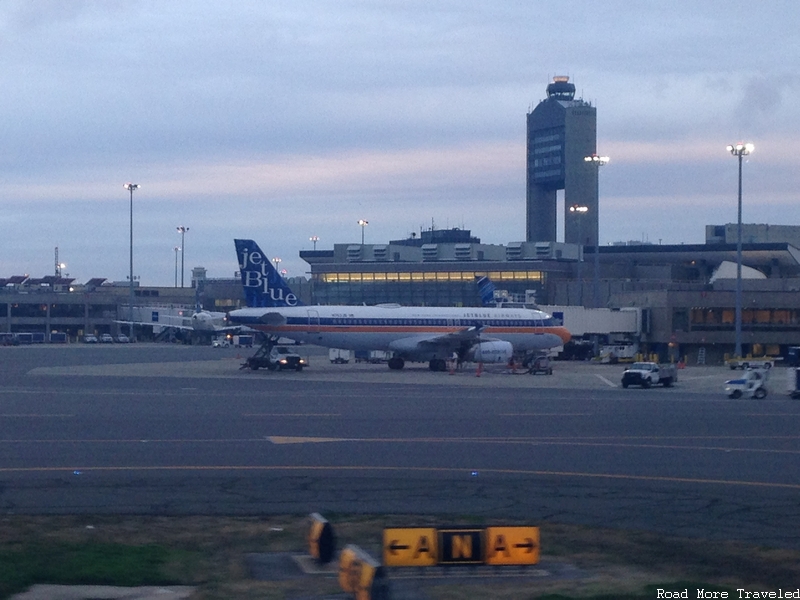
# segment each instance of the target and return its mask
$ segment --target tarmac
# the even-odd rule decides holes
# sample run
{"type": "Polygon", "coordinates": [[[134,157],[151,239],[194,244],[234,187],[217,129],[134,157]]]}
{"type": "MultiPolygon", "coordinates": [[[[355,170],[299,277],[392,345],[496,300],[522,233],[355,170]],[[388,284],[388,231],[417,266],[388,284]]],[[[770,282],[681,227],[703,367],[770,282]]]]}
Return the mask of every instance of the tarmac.
{"type": "MultiPolygon", "coordinates": [[[[243,358],[252,352],[248,349],[222,349],[214,360],[194,360],[178,362],[130,362],[60,366],[38,366],[28,371],[28,375],[131,377],[166,377],[260,379],[280,378],[328,381],[349,380],[355,375],[362,381],[384,382],[389,378],[397,383],[439,386],[526,388],[563,388],[581,390],[620,388],[620,376],[626,365],[603,365],[586,362],[554,362],[554,375],[529,375],[523,370],[511,370],[503,365],[492,365],[482,372],[469,365],[448,374],[429,372],[424,365],[412,365],[405,371],[414,370],[413,378],[407,373],[390,371],[385,365],[360,364],[332,365],[325,356],[303,348],[300,352],[312,354],[311,368],[301,373],[276,374],[265,371],[254,372],[240,369],[243,358]]],[[[196,588],[188,586],[169,586],[121,587],[89,585],[79,586],[36,584],[26,591],[12,596],[12,600],[178,600],[191,598],[196,588]]],[[[677,389],[664,392],[687,398],[685,394],[714,394],[723,398],[723,384],[726,379],[735,377],[736,373],[722,366],[693,365],[680,369],[677,389]]],[[[785,369],[777,369],[771,382],[774,397],[786,397],[785,369]]]]}

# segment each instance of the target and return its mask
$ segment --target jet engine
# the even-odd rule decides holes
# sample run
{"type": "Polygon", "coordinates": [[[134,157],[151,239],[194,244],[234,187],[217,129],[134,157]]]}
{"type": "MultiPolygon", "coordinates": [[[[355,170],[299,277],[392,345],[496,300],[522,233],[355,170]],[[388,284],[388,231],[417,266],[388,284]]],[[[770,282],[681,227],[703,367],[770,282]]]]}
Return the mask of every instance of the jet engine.
{"type": "Polygon", "coordinates": [[[511,343],[506,341],[488,341],[479,343],[470,348],[466,355],[466,360],[474,362],[489,363],[500,363],[507,364],[511,359],[513,355],[513,347],[511,343]]]}

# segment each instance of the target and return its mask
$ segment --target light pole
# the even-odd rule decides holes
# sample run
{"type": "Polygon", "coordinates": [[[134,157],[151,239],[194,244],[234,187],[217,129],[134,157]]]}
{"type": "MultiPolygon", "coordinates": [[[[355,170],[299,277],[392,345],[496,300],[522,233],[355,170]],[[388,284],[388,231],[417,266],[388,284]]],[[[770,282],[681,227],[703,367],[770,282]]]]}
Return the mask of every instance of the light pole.
{"type": "Polygon", "coordinates": [[[315,252],[316,248],[316,245],[319,240],[319,237],[315,235],[314,235],[309,238],[309,239],[313,244],[313,249],[315,252]]]}
{"type": "Polygon", "coordinates": [[[175,283],[174,285],[176,289],[178,286],[178,254],[181,249],[179,246],[175,246],[173,249],[175,253],[175,283]]]}
{"type": "Polygon", "coordinates": [[[281,258],[277,257],[274,257],[272,260],[273,264],[274,262],[275,270],[278,271],[279,264],[282,262],[281,258]]]}
{"type": "Polygon", "coordinates": [[[738,206],[737,229],[737,269],[735,303],[735,357],[742,357],[742,279],[741,275],[742,263],[742,170],[743,156],[750,154],[754,149],[753,143],[744,143],[740,142],[735,145],[728,145],[727,150],[734,156],[738,157],[738,206]]]}
{"type": "Polygon", "coordinates": [[[593,293],[593,307],[599,308],[599,218],[599,168],[610,161],[609,156],[600,156],[593,154],[584,158],[585,162],[589,163],[595,166],[597,170],[597,179],[598,193],[596,199],[596,220],[598,224],[597,233],[597,237],[594,255],[593,293]]]}
{"type": "Polygon", "coordinates": [[[129,276],[129,318],[130,322],[129,335],[131,341],[134,341],[133,307],[134,301],[134,287],[133,264],[133,192],[141,187],[139,184],[129,183],[124,184],[123,188],[129,190],[130,194],[130,229],[129,276]]]}
{"type": "Polygon", "coordinates": [[[364,230],[367,225],[368,225],[368,221],[367,221],[363,219],[359,219],[357,223],[361,226],[362,230],[361,243],[362,247],[364,244],[364,230]]]}
{"type": "Polygon", "coordinates": [[[577,272],[577,276],[579,287],[579,301],[580,305],[583,305],[583,298],[582,291],[583,287],[582,276],[583,250],[582,225],[583,217],[589,210],[587,206],[575,204],[569,207],[569,212],[573,213],[577,215],[578,227],[579,255],[577,272]]]}
{"type": "Polygon", "coordinates": [[[185,233],[189,231],[189,227],[182,226],[178,226],[176,231],[180,232],[181,236],[181,288],[185,287],[184,286],[184,272],[185,242],[185,233]]]}

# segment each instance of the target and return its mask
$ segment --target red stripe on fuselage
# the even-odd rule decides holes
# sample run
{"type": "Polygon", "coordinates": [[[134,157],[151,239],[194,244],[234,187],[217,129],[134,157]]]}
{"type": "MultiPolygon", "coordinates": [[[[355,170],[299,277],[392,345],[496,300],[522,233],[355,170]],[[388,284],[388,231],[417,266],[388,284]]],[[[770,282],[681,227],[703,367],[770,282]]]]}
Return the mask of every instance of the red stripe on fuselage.
{"type": "MultiPolygon", "coordinates": [[[[464,327],[437,327],[388,325],[384,326],[349,325],[318,325],[312,324],[271,326],[257,325],[250,325],[250,327],[267,332],[288,334],[293,332],[304,333],[381,333],[414,334],[448,335],[465,331],[464,327]]],[[[504,334],[524,335],[553,334],[559,337],[565,344],[571,338],[571,334],[563,327],[512,327],[488,326],[481,330],[481,334],[502,336],[504,334]]]]}

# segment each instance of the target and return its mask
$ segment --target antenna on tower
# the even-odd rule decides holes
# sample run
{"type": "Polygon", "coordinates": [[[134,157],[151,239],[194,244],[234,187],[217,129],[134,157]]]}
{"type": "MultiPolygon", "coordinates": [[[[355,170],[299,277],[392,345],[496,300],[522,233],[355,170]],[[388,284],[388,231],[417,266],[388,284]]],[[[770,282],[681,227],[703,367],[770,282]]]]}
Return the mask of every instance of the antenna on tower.
{"type": "Polygon", "coordinates": [[[59,250],[57,246],[56,245],[54,254],[55,258],[55,276],[60,278],[61,274],[61,269],[59,261],[59,250]]]}

